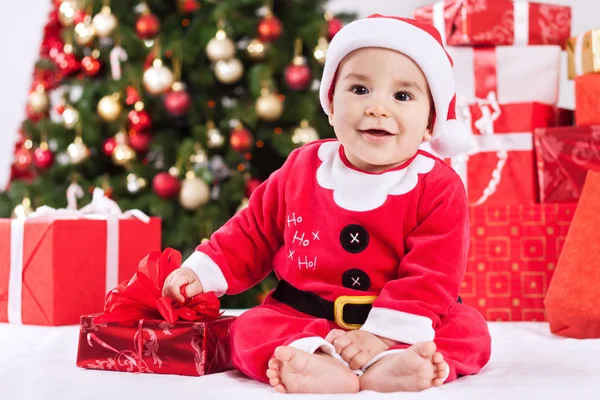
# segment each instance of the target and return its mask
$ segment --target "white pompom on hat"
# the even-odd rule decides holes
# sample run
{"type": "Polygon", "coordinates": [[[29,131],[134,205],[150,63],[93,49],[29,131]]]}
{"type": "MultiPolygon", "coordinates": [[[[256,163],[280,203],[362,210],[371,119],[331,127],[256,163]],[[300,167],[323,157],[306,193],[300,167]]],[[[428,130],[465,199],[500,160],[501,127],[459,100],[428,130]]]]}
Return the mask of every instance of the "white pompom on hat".
{"type": "Polygon", "coordinates": [[[433,25],[406,18],[386,16],[375,14],[366,18],[354,21],[343,27],[334,37],[329,45],[320,88],[320,101],[325,113],[329,114],[338,67],[344,57],[355,50],[367,47],[379,47],[398,51],[411,58],[422,70],[426,78],[432,95],[435,111],[435,120],[432,131],[431,149],[441,157],[452,157],[472,150],[474,142],[470,128],[456,120],[456,102],[455,83],[452,60],[444,48],[440,34],[433,25]],[[437,117],[446,115],[446,119],[437,117]]]}

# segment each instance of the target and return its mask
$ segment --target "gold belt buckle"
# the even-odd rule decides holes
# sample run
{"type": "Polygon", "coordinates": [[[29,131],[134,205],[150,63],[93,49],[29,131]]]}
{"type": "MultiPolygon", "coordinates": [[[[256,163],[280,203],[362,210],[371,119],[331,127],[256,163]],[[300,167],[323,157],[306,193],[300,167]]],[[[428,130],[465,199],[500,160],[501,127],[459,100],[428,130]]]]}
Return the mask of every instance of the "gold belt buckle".
{"type": "Polygon", "coordinates": [[[372,304],[377,298],[377,296],[340,296],[335,300],[334,307],[334,319],[337,325],[341,328],[347,330],[356,330],[360,328],[363,324],[349,324],[344,321],[343,314],[343,309],[346,304],[372,304]]]}

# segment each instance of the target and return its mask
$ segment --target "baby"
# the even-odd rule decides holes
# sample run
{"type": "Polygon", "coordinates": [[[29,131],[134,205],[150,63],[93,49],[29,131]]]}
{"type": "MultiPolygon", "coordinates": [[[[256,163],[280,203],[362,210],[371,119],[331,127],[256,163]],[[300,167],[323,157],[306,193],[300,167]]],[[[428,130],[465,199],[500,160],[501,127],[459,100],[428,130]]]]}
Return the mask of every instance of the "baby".
{"type": "Polygon", "coordinates": [[[292,152],[283,166],[253,192],[247,208],[237,214],[191,255],[165,282],[162,294],[183,302],[180,289],[184,284],[186,297],[213,290],[217,296],[240,293],[261,281],[274,269],[279,280],[277,288],[269,294],[263,304],[242,314],[231,327],[232,356],[235,367],[250,377],[271,384],[278,393],[349,393],[367,389],[380,392],[419,391],[480,371],[490,358],[491,341],[485,320],[477,311],[459,302],[458,293],[465,271],[470,240],[466,192],[457,174],[442,161],[419,147],[425,142],[440,156],[449,157],[468,150],[470,131],[455,119],[455,93],[452,63],[434,26],[407,19],[375,15],[346,25],[330,43],[320,90],[320,100],[338,139],[312,142],[292,152]]]}

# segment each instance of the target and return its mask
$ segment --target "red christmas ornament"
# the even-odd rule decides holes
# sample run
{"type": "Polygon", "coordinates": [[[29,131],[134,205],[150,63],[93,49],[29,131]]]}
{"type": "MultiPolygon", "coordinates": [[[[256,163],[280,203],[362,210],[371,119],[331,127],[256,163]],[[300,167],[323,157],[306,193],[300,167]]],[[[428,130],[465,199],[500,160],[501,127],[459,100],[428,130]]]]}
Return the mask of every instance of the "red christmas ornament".
{"type": "Polygon", "coordinates": [[[178,179],[170,174],[166,172],[161,172],[154,176],[152,184],[154,192],[160,197],[164,199],[170,199],[175,197],[178,195],[180,187],[180,183],[178,179]]]}
{"type": "Polygon", "coordinates": [[[343,22],[340,20],[336,18],[332,18],[328,23],[328,36],[330,41],[340,30],[341,30],[343,26],[343,22]]]}
{"type": "Polygon", "coordinates": [[[33,160],[32,153],[28,148],[22,147],[16,151],[14,157],[15,157],[14,162],[15,169],[20,172],[23,172],[29,169],[33,160]]]}
{"type": "Polygon", "coordinates": [[[244,127],[241,126],[236,128],[231,132],[230,139],[230,144],[233,149],[238,152],[243,153],[249,150],[253,143],[253,137],[251,133],[244,127]]]}
{"type": "Polygon", "coordinates": [[[116,142],[115,138],[112,137],[105,140],[102,147],[103,149],[104,154],[108,156],[112,156],[113,153],[116,146],[116,142]]]}
{"type": "Polygon", "coordinates": [[[136,131],[144,131],[150,128],[152,124],[151,118],[149,114],[144,110],[139,111],[134,109],[130,111],[128,115],[128,119],[130,126],[130,128],[136,131]]]}
{"type": "Polygon", "coordinates": [[[129,133],[129,144],[136,152],[141,153],[146,153],[149,149],[152,139],[152,137],[150,133],[131,130],[129,133]]]}
{"type": "Polygon", "coordinates": [[[136,31],[138,36],[142,39],[148,39],[152,38],[157,35],[160,29],[160,21],[155,15],[151,13],[147,13],[140,16],[136,23],[136,31]]]}
{"type": "Polygon", "coordinates": [[[185,13],[192,13],[194,12],[200,8],[200,4],[198,0],[178,0],[178,8],[180,12],[185,13]]]}
{"type": "Polygon", "coordinates": [[[138,92],[134,87],[130,86],[129,85],[126,89],[126,94],[127,94],[125,102],[128,105],[133,105],[139,101],[141,100],[140,96],[138,92]]]}
{"type": "Polygon", "coordinates": [[[81,62],[82,68],[86,75],[90,76],[94,76],[98,74],[101,68],[101,64],[99,60],[98,59],[91,56],[85,56],[82,60],[81,62]]]}
{"type": "Polygon", "coordinates": [[[260,186],[262,182],[255,178],[251,178],[253,179],[248,180],[245,186],[245,195],[248,199],[256,189],[260,186]]]}
{"type": "Polygon", "coordinates": [[[310,67],[306,64],[305,60],[301,61],[296,61],[285,68],[285,79],[286,83],[291,89],[300,91],[306,89],[310,86],[312,79],[312,73],[310,67]]]}
{"type": "Polygon", "coordinates": [[[173,85],[174,90],[170,91],[163,97],[163,101],[165,109],[173,116],[180,117],[188,113],[191,106],[191,98],[189,94],[183,85],[177,83],[173,85]]]}
{"type": "Polygon", "coordinates": [[[81,66],[80,62],[77,59],[74,54],[70,53],[60,52],[62,53],[58,53],[54,59],[55,64],[63,75],[68,76],[73,74],[79,70],[81,66]]]}
{"type": "Polygon", "coordinates": [[[46,117],[45,113],[39,113],[33,110],[30,105],[26,105],[26,118],[29,120],[33,122],[37,122],[41,120],[46,117]]]}
{"type": "Polygon", "coordinates": [[[36,167],[42,169],[46,169],[52,166],[54,159],[54,154],[48,149],[46,144],[46,146],[41,146],[34,151],[33,156],[33,162],[36,167]]]}
{"type": "Polygon", "coordinates": [[[259,38],[264,42],[270,42],[275,40],[281,36],[282,31],[283,27],[281,21],[276,17],[271,14],[269,14],[259,22],[258,29],[259,38]]]}

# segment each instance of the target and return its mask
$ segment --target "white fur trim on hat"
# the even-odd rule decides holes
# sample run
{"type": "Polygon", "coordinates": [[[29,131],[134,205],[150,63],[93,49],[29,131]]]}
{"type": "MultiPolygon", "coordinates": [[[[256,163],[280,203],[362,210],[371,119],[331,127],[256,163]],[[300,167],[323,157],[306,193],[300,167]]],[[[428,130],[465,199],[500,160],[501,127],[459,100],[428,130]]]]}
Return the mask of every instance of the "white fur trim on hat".
{"type": "Polygon", "coordinates": [[[432,95],[436,116],[432,132],[432,147],[441,157],[450,157],[468,151],[471,143],[469,129],[454,119],[455,110],[448,110],[455,97],[455,83],[451,60],[440,41],[429,32],[417,25],[425,25],[414,20],[415,24],[392,17],[377,16],[358,20],[343,27],[335,36],[329,45],[320,88],[320,101],[324,111],[329,115],[331,105],[329,96],[335,75],[342,60],[354,50],[367,47],[379,47],[398,51],[411,58],[422,70],[427,80],[432,95]]]}

